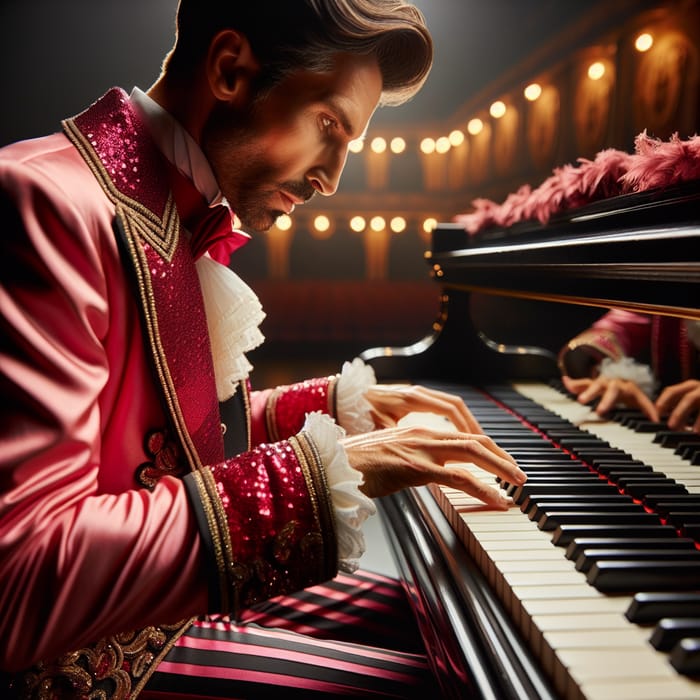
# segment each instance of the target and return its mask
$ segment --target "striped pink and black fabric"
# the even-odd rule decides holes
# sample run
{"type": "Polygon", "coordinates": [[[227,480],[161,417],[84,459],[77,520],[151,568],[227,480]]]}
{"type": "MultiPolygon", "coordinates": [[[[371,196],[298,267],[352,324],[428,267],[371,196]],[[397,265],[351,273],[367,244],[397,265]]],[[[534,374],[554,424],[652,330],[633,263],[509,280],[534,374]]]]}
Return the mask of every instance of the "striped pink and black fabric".
{"type": "Polygon", "coordinates": [[[238,624],[225,617],[209,617],[194,624],[161,663],[140,696],[141,700],[237,698],[253,699],[278,698],[292,699],[338,697],[407,698],[439,694],[405,594],[398,581],[381,575],[362,571],[350,576],[341,574],[331,582],[310,588],[295,595],[276,598],[254,611],[249,611],[238,624]]]}

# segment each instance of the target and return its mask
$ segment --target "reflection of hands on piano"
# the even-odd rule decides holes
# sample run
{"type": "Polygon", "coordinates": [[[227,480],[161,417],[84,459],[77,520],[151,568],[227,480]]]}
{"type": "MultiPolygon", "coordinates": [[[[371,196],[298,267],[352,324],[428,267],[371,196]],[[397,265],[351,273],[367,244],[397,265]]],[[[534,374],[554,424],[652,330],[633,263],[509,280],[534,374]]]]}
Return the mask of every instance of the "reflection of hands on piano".
{"type": "Polygon", "coordinates": [[[380,497],[414,486],[422,486],[433,483],[454,488],[471,495],[494,508],[507,509],[512,503],[512,499],[496,486],[485,483],[459,463],[472,463],[510,483],[523,484],[527,478],[511,456],[486,435],[433,429],[428,427],[414,425],[388,428],[344,438],[343,443],[351,466],[361,472],[365,478],[361,490],[370,497],[380,497]]]}
{"type": "Polygon", "coordinates": [[[562,380],[567,390],[576,396],[578,401],[584,405],[599,398],[595,411],[599,416],[604,416],[620,404],[641,410],[651,421],[660,422],[658,409],[638,384],[631,380],[601,376],[594,378],[572,378],[563,374],[562,380]]]}
{"type": "Polygon", "coordinates": [[[459,431],[469,433],[484,433],[481,427],[461,398],[453,394],[416,385],[392,384],[380,384],[370,387],[365,396],[371,405],[371,414],[377,429],[393,427],[411,413],[430,413],[443,416],[459,431]]]}
{"type": "Polygon", "coordinates": [[[683,382],[669,386],[663,389],[656,402],[656,408],[661,415],[668,416],[666,420],[670,428],[674,430],[681,430],[690,424],[693,418],[692,428],[693,432],[700,433],[700,380],[690,379],[683,382]]]}

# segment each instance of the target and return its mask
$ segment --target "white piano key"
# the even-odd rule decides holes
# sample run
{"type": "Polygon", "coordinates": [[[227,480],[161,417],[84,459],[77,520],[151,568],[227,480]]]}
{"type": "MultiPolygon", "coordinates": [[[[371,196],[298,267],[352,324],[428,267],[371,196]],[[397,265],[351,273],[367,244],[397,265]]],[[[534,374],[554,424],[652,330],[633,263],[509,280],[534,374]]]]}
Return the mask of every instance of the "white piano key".
{"type": "Polygon", "coordinates": [[[681,676],[673,679],[666,679],[659,681],[625,679],[621,682],[595,680],[583,683],[581,690],[583,697],[593,698],[601,700],[697,700],[700,696],[697,684],[681,676]]]}

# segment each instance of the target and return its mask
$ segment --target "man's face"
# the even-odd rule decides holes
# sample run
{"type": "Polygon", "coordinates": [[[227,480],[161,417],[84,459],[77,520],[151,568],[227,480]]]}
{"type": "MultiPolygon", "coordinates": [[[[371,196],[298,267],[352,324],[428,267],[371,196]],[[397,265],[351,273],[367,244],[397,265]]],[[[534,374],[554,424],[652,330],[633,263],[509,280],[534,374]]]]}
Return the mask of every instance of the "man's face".
{"type": "Polygon", "coordinates": [[[222,192],[245,228],[260,231],[270,229],[279,215],[291,213],[295,205],[307,201],[316,191],[328,196],[335,192],[346,160],[348,143],[363,134],[380,98],[382,86],[381,75],[375,59],[342,54],[331,72],[320,74],[306,72],[293,75],[275,88],[244,115],[222,104],[210,116],[202,134],[202,147],[212,167],[222,192]]]}

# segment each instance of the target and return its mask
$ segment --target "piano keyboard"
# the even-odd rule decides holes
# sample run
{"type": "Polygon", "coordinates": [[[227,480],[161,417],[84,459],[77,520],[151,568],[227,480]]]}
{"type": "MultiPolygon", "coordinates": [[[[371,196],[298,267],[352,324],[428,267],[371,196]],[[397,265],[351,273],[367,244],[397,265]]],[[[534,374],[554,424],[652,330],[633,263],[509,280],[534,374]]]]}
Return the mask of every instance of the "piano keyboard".
{"type": "MultiPolygon", "coordinates": [[[[529,478],[525,488],[555,520],[547,525],[542,518],[531,519],[522,509],[532,505],[532,500],[510,487],[522,504],[504,512],[487,510],[479,501],[451,488],[430,487],[435,499],[541,665],[557,694],[568,700],[688,700],[700,698],[700,677],[677,672],[671,661],[700,664],[700,603],[691,597],[687,605],[696,619],[686,649],[656,650],[649,640],[664,631],[657,625],[633,623],[626,617],[638,590],[657,590],[646,585],[636,589],[629,581],[645,581],[644,576],[659,577],[659,582],[682,581],[681,590],[700,591],[700,553],[689,534],[699,532],[693,516],[687,516],[686,532],[663,524],[639,503],[642,492],[653,498],[673,500],[675,490],[700,495],[700,468],[654,442],[654,434],[635,432],[613,422],[602,420],[592,411],[544,384],[518,384],[492,397],[529,421],[545,426],[544,433],[560,437],[559,445],[571,445],[571,452],[614,470],[617,464],[599,454],[597,443],[587,444],[592,435],[610,444],[613,458],[621,449],[640,464],[666,476],[658,485],[641,469],[623,483],[638,499],[631,499],[543,437],[479,392],[465,393],[465,400],[488,434],[516,457],[529,478]],[[633,570],[620,584],[619,562],[600,561],[582,572],[581,557],[570,558],[579,542],[598,548],[596,538],[607,537],[613,532],[621,536],[623,542],[606,547],[614,549],[640,547],[639,538],[658,537],[659,547],[651,547],[659,559],[648,572],[633,570]],[[690,566],[681,574],[678,559],[668,553],[678,545],[690,566]],[[583,431],[573,437],[556,423],[557,415],[583,431]],[[556,464],[561,473],[539,482],[541,469],[556,464]],[[598,588],[587,581],[593,572],[600,581],[598,588]],[[616,500],[626,500],[623,510],[609,504],[616,500]],[[562,506],[554,514],[552,504],[561,498],[562,506]],[[593,506],[603,503],[603,508],[592,515],[593,506]],[[567,545],[572,533],[578,537],[567,545]],[[579,533],[581,519],[586,525],[579,533]]],[[[493,476],[471,465],[464,466],[489,482],[493,476]]],[[[671,628],[662,647],[683,633],[671,628]]],[[[698,504],[690,504],[686,510],[700,512],[698,504]]]]}

